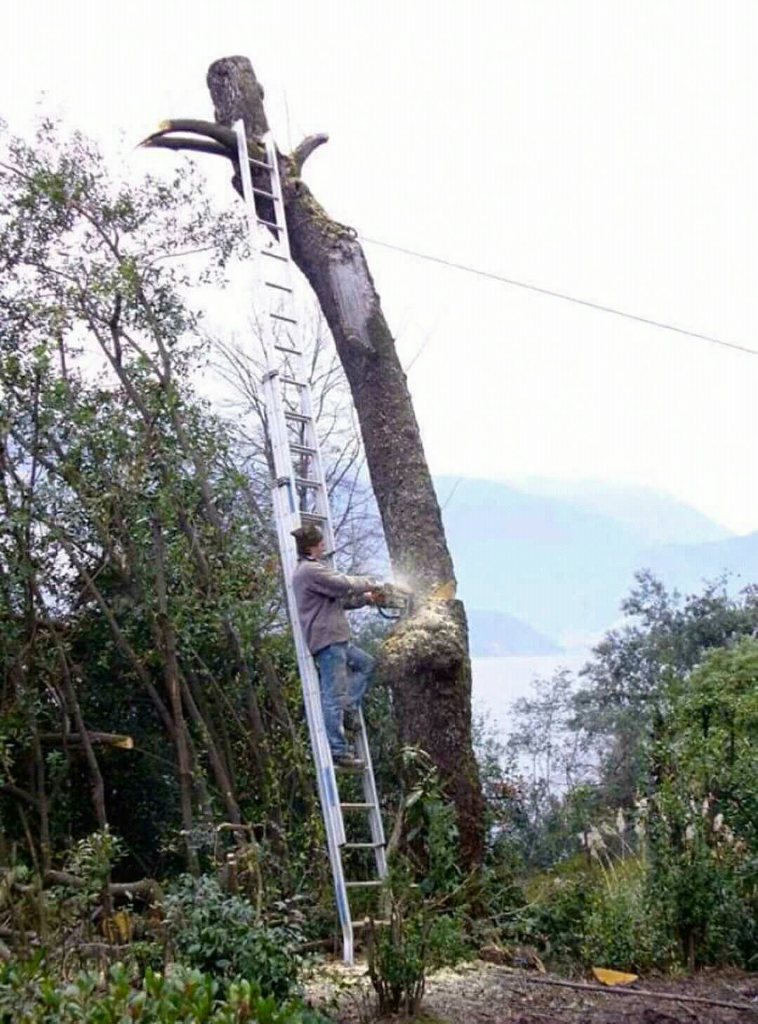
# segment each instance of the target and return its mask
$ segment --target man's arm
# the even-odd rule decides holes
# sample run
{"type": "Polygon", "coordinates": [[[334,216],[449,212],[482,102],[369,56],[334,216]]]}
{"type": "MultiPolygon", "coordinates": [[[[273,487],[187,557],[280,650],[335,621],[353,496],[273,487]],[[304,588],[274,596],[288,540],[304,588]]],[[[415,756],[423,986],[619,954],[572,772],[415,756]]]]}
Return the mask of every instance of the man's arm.
{"type": "Polygon", "coordinates": [[[371,591],[347,598],[343,598],[342,603],[343,608],[347,610],[353,610],[370,605],[375,605],[377,592],[375,583],[371,591]]]}
{"type": "MultiPolygon", "coordinates": [[[[307,580],[308,589],[330,597],[353,598],[357,599],[376,588],[376,581],[370,576],[352,576],[334,571],[322,563],[313,562],[310,567],[307,580]]],[[[359,607],[371,601],[364,600],[361,604],[352,607],[359,607]]]]}

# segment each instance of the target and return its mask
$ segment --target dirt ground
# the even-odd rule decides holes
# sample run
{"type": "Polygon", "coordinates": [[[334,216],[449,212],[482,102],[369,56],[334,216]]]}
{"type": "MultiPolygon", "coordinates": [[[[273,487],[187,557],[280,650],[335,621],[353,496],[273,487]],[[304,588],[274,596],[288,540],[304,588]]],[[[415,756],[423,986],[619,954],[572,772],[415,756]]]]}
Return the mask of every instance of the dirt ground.
{"type": "MultiPolygon", "coordinates": [[[[639,979],[619,992],[619,987],[605,988],[591,979],[575,979],[591,988],[571,988],[564,985],[569,979],[477,961],[452,970],[443,970],[430,977],[417,1024],[620,1024],[758,1024],[758,976],[728,971],[704,972],[692,977],[639,979]],[[713,1005],[704,1000],[734,1004],[730,1006],[713,1005]]],[[[336,962],[321,967],[308,987],[309,1001],[325,1010],[338,1024],[368,1024],[375,1020],[372,989],[363,963],[349,969],[336,962]]],[[[397,1018],[382,1018],[387,1023],[397,1024],[397,1018]]]]}

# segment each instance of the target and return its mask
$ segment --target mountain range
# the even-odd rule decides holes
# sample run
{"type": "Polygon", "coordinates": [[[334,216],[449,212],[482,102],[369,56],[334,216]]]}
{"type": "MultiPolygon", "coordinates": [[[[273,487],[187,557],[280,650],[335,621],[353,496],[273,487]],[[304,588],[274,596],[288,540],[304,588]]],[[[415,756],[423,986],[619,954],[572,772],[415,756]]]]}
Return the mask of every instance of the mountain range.
{"type": "Polygon", "coordinates": [[[730,584],[732,591],[758,580],[758,532],[738,537],[691,507],[657,491],[593,483],[573,484],[546,480],[509,482],[438,476],[435,481],[461,593],[468,609],[473,655],[554,653],[556,648],[585,645],[619,619],[621,602],[632,586],[636,569],[650,568],[667,586],[687,593],[700,590],[704,580],[716,578],[726,571],[735,574],[730,584]]]}

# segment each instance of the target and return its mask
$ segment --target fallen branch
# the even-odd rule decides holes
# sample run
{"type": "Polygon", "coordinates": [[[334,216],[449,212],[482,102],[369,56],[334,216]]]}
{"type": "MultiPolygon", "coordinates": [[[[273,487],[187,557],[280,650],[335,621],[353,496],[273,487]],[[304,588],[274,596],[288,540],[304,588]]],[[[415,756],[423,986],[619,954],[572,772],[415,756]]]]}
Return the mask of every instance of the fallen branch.
{"type": "MultiPolygon", "coordinates": [[[[91,743],[107,745],[124,749],[133,749],[134,745],[133,737],[127,735],[88,731],[87,735],[91,743]]],[[[78,744],[84,742],[81,734],[77,732],[70,733],[39,733],[39,741],[44,744],[78,744]]]]}
{"type": "Polygon", "coordinates": [[[705,1005],[742,1010],[747,1010],[758,1014],[758,1007],[745,1003],[739,1003],[702,997],[687,996],[666,992],[659,992],[631,987],[625,988],[617,986],[611,987],[540,977],[534,977],[524,974],[518,974],[518,980],[533,984],[550,985],[609,995],[643,996],[659,1000],[705,1005]]]}
{"type": "MultiPolygon", "coordinates": [[[[111,895],[132,895],[151,896],[156,902],[162,898],[162,889],[155,879],[147,878],[129,883],[112,883],[108,884],[108,890],[111,895]]],[[[76,888],[83,888],[89,883],[74,875],[64,871],[48,870],[44,876],[44,881],[48,883],[68,886],[76,888]]]]}

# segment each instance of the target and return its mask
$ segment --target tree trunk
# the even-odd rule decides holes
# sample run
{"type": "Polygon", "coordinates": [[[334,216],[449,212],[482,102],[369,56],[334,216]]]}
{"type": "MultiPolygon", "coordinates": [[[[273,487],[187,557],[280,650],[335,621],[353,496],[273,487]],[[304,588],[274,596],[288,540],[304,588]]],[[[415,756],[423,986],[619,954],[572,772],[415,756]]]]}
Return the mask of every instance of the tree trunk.
{"type": "Polygon", "coordinates": [[[165,551],[162,530],[157,518],[153,517],[151,523],[155,564],[155,578],[157,605],[156,614],[159,636],[163,646],[164,674],[169,703],[173,717],[181,816],[183,827],[183,835],[188,868],[193,876],[200,877],[200,867],[197,852],[192,839],[193,825],[192,776],[190,754],[186,726],[183,715],[178,664],[174,632],[169,620],[165,570],[165,551]]]}
{"type": "MultiPolygon", "coordinates": [[[[432,600],[429,593],[446,584],[448,595],[454,595],[455,576],[444,533],[439,506],[428,469],[408,388],[362,249],[353,230],[330,219],[300,178],[303,161],[325,136],[307,138],[290,157],[279,157],[293,259],[314,289],[335,341],[337,351],[348,379],[361,428],[369,470],[395,575],[412,586],[417,596],[417,612],[385,643],[379,670],[393,687],[402,741],[424,748],[435,762],[457,808],[463,866],[470,867],[480,862],[483,848],[483,797],[471,743],[471,677],[465,612],[460,600],[432,600]]],[[[268,129],[261,87],[247,58],[235,57],[218,60],[209,68],[208,81],[218,123],[228,127],[242,117],[252,145],[268,129]]]]}

